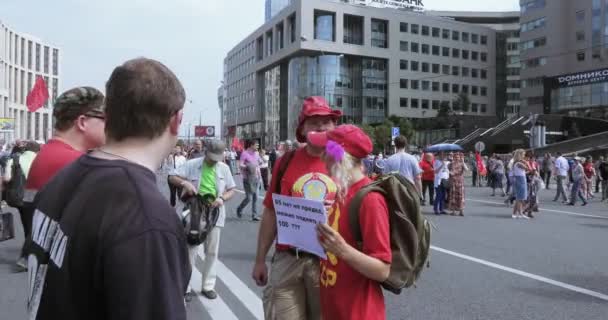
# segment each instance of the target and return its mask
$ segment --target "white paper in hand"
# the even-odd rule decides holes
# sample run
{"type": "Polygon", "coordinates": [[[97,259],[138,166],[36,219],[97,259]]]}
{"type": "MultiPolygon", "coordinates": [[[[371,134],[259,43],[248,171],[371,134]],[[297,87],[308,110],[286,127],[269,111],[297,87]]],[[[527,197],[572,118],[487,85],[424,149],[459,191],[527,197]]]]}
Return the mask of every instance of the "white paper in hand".
{"type": "Polygon", "coordinates": [[[316,228],[317,224],[327,222],[327,215],[323,202],[301,198],[285,196],[273,194],[273,199],[276,217],[277,227],[277,242],[280,244],[289,245],[299,249],[316,255],[324,259],[328,259],[323,248],[319,243],[316,228]]]}

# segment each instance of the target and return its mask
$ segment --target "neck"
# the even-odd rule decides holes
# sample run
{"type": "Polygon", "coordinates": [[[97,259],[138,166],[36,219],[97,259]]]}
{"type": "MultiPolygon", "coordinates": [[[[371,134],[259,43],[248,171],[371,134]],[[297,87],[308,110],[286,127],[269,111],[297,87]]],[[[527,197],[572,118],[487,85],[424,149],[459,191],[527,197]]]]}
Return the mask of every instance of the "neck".
{"type": "Polygon", "coordinates": [[[323,148],[317,148],[311,145],[312,144],[307,144],[306,146],[306,150],[309,155],[315,157],[319,157],[323,154],[324,150],[323,148]]]}
{"type": "Polygon", "coordinates": [[[86,142],[85,137],[77,132],[74,128],[62,132],[58,131],[55,132],[53,138],[54,139],[61,141],[69,145],[76,150],[83,152],[88,152],[89,146],[86,142]]]}
{"type": "Polygon", "coordinates": [[[405,148],[400,148],[402,149],[396,149],[397,154],[398,153],[401,152],[405,152],[405,148]]]}
{"type": "Polygon", "coordinates": [[[113,141],[109,142],[99,150],[112,154],[110,155],[100,152],[95,154],[96,157],[109,159],[112,155],[116,155],[117,157],[124,158],[132,162],[140,165],[154,172],[159,168],[167,153],[163,152],[159,154],[159,150],[164,150],[166,147],[163,142],[159,139],[153,141],[142,139],[129,139],[119,142],[113,141]]]}
{"type": "Polygon", "coordinates": [[[351,172],[350,173],[351,178],[349,183],[349,187],[358,182],[365,177],[361,168],[357,166],[358,167],[353,168],[351,172]]]}

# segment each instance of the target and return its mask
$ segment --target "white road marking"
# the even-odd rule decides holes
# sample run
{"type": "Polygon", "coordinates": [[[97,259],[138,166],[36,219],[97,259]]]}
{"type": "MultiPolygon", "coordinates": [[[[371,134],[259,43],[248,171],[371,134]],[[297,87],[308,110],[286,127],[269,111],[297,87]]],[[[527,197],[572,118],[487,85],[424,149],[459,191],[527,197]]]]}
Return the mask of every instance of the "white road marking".
{"type": "Polygon", "coordinates": [[[261,299],[226,266],[221,261],[217,261],[216,264],[218,276],[243,304],[255,317],[255,318],[260,320],[264,319],[263,303],[261,299]]]}
{"type": "MultiPolygon", "coordinates": [[[[196,297],[202,304],[211,317],[211,319],[232,320],[238,320],[238,318],[219,295],[216,299],[212,300],[207,299],[200,294],[198,291],[196,297]]],[[[190,283],[190,287],[196,290],[200,290],[202,286],[202,276],[197,267],[193,267],[191,279],[190,283]]]]}
{"type": "Polygon", "coordinates": [[[524,277],[559,287],[607,301],[608,301],[608,295],[572,285],[544,277],[501,265],[495,263],[469,256],[435,246],[431,246],[431,249],[443,253],[466,260],[511,273],[524,277]]]}
{"type": "MultiPolygon", "coordinates": [[[[606,216],[602,216],[586,214],[572,212],[566,211],[549,209],[543,208],[539,208],[540,211],[544,211],[551,212],[560,213],[575,216],[579,216],[596,218],[601,219],[608,219],[608,217],[606,216]]],[[[504,202],[498,202],[482,200],[474,199],[467,198],[466,200],[475,202],[493,204],[503,205],[504,207],[504,202]]]]}

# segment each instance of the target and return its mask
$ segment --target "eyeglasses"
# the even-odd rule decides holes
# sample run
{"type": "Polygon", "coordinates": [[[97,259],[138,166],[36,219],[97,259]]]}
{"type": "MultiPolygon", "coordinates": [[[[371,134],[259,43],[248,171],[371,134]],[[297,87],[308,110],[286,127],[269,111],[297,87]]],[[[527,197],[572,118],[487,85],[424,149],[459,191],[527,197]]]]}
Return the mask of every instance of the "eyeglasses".
{"type": "Polygon", "coordinates": [[[105,116],[97,115],[90,114],[86,114],[83,116],[91,118],[95,118],[105,121],[106,119],[106,117],[105,116]]]}

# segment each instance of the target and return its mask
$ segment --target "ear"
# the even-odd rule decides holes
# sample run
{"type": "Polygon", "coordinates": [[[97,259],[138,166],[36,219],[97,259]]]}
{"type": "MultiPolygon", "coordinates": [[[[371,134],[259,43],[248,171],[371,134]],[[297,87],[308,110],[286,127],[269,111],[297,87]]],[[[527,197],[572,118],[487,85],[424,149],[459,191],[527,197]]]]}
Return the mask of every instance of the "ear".
{"type": "Polygon", "coordinates": [[[179,128],[181,124],[183,117],[183,111],[180,110],[180,111],[175,114],[175,115],[171,117],[169,125],[169,129],[171,134],[177,136],[179,133],[179,128]]]}
{"type": "Polygon", "coordinates": [[[86,129],[86,119],[87,119],[84,115],[80,115],[75,121],[74,119],[74,126],[80,131],[85,131],[86,129]]]}

